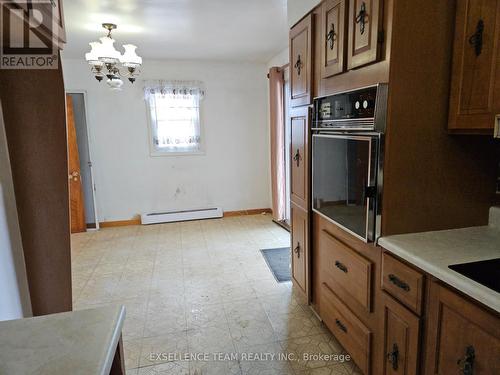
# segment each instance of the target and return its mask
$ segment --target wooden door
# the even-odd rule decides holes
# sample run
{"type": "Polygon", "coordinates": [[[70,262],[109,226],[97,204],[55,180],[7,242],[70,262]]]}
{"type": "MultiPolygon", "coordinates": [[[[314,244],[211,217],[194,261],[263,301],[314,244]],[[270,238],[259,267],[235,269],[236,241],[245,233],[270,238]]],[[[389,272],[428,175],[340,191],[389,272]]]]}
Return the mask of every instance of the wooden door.
{"type": "Polygon", "coordinates": [[[418,372],[419,354],[419,318],[391,297],[385,293],[383,294],[384,318],[384,374],[389,375],[416,375],[418,372]]]}
{"type": "Polygon", "coordinates": [[[345,30],[347,13],[346,0],[327,0],[322,7],[322,15],[321,26],[322,30],[321,57],[321,77],[326,78],[343,72],[345,68],[345,57],[346,53],[345,48],[345,40],[346,34],[345,30]]]}
{"type": "Polygon", "coordinates": [[[426,374],[454,375],[459,374],[489,375],[500,374],[500,318],[498,314],[487,312],[474,303],[453,292],[449,289],[437,283],[432,283],[430,291],[427,332],[426,359],[426,374]]]}
{"type": "Polygon", "coordinates": [[[456,131],[480,131],[491,132],[494,126],[495,115],[500,113],[500,46],[500,0],[458,0],[457,7],[453,53],[452,77],[450,97],[449,124],[449,129],[456,131]]]}
{"type": "Polygon", "coordinates": [[[292,233],[291,238],[292,262],[292,279],[294,286],[298,288],[309,302],[309,223],[308,212],[293,204],[291,206],[292,233]]]}
{"type": "Polygon", "coordinates": [[[310,205],[309,198],[309,109],[306,107],[294,109],[291,113],[291,147],[290,151],[291,169],[291,201],[307,211],[310,205]]]}
{"type": "Polygon", "coordinates": [[[360,67],[378,60],[380,53],[379,40],[383,41],[380,34],[383,14],[382,0],[351,0],[349,4],[348,49],[348,69],[352,69],[360,67]]]}
{"type": "Polygon", "coordinates": [[[86,227],[84,209],[84,204],[83,191],[82,187],[79,156],[75,125],[73,101],[71,95],[66,95],[66,104],[68,150],[68,174],[70,197],[69,204],[71,228],[71,233],[83,232],[86,231],[86,227]]]}
{"type": "Polygon", "coordinates": [[[291,73],[290,77],[291,105],[292,107],[311,104],[312,96],[312,38],[313,16],[310,14],[290,29],[290,59],[291,73]]]}

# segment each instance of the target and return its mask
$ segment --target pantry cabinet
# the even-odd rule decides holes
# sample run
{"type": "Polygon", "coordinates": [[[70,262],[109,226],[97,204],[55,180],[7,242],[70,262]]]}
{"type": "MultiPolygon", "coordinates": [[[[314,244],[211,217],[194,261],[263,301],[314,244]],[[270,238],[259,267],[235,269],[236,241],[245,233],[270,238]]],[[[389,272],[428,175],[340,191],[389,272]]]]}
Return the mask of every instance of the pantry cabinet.
{"type": "Polygon", "coordinates": [[[293,107],[312,104],[312,75],[313,69],[312,65],[313,41],[313,15],[311,13],[294,26],[290,31],[290,38],[289,42],[290,50],[290,78],[291,106],[293,107]]]}
{"type": "Polygon", "coordinates": [[[346,0],[328,0],[322,5],[321,18],[321,31],[322,35],[321,52],[321,78],[327,78],[345,71],[346,54],[345,45],[345,40],[347,35],[346,30],[346,21],[347,13],[346,0]]]}
{"type": "Polygon", "coordinates": [[[496,116],[500,114],[500,0],[458,0],[457,3],[453,53],[452,74],[449,117],[448,127],[450,131],[459,132],[491,132],[494,128],[495,122],[500,121],[496,116]]]}
{"type": "Polygon", "coordinates": [[[434,374],[446,375],[465,374],[483,375],[500,373],[500,318],[496,315],[485,310],[437,282],[432,282],[430,289],[427,334],[426,352],[427,356],[425,373],[429,375],[434,374]]]}
{"type": "Polygon", "coordinates": [[[384,41],[381,28],[383,16],[383,8],[382,0],[352,0],[349,2],[348,49],[348,69],[354,69],[374,62],[378,60],[380,53],[380,42],[384,41]]]}

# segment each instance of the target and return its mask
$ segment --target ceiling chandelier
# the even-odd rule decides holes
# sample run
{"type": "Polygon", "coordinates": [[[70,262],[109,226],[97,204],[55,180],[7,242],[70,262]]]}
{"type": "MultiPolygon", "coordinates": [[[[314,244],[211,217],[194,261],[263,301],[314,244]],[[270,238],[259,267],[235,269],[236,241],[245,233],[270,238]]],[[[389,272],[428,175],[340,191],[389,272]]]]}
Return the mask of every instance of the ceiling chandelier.
{"type": "Polygon", "coordinates": [[[142,63],[142,58],[135,53],[137,46],[130,44],[122,45],[125,51],[122,55],[114,46],[114,40],[111,35],[112,30],[117,28],[116,24],[108,23],[101,24],[108,32],[106,36],[100,38],[100,42],[93,42],[89,43],[91,47],[91,51],[85,54],[85,58],[91,67],[91,71],[100,83],[106,76],[108,85],[115,90],[120,90],[123,83],[122,77],[127,78],[132,84],[135,80],[139,73],[139,68],[142,63]],[[123,72],[119,69],[125,68],[123,72]]]}

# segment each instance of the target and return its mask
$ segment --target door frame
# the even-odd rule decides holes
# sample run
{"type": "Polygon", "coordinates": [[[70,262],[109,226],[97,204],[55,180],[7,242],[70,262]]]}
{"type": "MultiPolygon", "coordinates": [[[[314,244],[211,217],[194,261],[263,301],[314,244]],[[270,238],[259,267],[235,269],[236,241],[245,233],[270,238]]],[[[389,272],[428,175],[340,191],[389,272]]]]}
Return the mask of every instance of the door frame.
{"type": "MultiPolygon", "coordinates": [[[[83,95],[86,126],[87,130],[87,139],[89,156],[91,164],[90,166],[91,184],[92,184],[93,196],[94,218],[96,228],[87,228],[87,231],[98,230],[100,229],[96,200],[96,187],[94,171],[93,145],[91,133],[92,133],[91,127],[92,129],[91,123],[89,119],[88,112],[88,108],[87,91],[79,89],[65,89],[65,95],[74,94],[81,94],[83,95]]],[[[66,95],[65,98],[66,101],[66,95]]]]}

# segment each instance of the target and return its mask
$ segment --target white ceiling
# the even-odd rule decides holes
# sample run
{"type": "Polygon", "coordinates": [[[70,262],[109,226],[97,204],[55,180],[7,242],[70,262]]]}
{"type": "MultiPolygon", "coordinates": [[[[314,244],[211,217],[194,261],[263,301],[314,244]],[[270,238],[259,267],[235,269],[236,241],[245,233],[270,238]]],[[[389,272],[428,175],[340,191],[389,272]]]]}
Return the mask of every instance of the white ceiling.
{"type": "Polygon", "coordinates": [[[129,43],[138,45],[137,53],[145,59],[191,59],[266,62],[288,45],[288,33],[286,0],[64,0],[64,10],[68,41],[62,55],[67,58],[84,58],[84,53],[91,49],[87,44],[104,35],[105,31],[100,25],[105,22],[117,23],[118,29],[113,32],[116,48],[121,50],[121,45],[129,43]]]}

